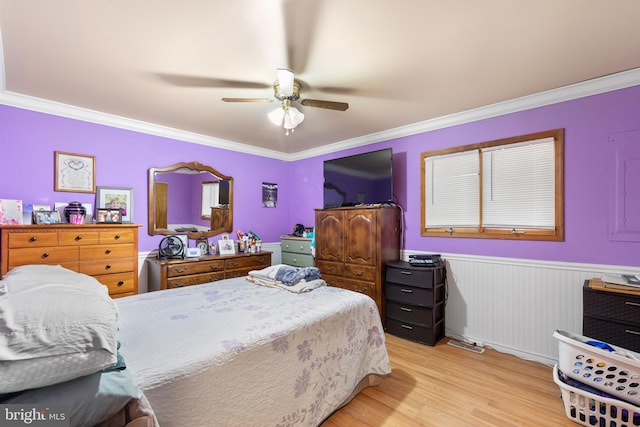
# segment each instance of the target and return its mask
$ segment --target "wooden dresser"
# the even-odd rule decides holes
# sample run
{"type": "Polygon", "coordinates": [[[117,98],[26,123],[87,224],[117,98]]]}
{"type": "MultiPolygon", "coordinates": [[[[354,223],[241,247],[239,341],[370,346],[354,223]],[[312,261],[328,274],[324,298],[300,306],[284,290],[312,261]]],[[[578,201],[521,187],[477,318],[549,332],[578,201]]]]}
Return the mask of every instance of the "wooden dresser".
{"type": "Polygon", "coordinates": [[[350,207],[330,209],[319,209],[315,211],[316,243],[316,266],[320,269],[323,279],[330,285],[363,293],[374,299],[378,307],[381,319],[385,320],[384,309],[383,268],[385,263],[400,259],[400,210],[393,206],[379,206],[377,207],[350,207]]]}
{"type": "Polygon", "coordinates": [[[52,225],[0,225],[0,255],[1,265],[0,276],[4,277],[9,270],[18,266],[29,264],[44,264],[57,265],[92,276],[108,287],[110,295],[114,298],[138,294],[138,224],[88,224],[84,225],[54,224],[52,225]]]}
{"type": "Polygon", "coordinates": [[[170,259],[166,260],[154,259],[148,259],[149,271],[149,278],[148,291],[154,291],[206,283],[224,279],[245,276],[252,270],[259,270],[271,265],[271,252],[261,252],[249,254],[223,255],[206,256],[192,259],[170,259]]]}

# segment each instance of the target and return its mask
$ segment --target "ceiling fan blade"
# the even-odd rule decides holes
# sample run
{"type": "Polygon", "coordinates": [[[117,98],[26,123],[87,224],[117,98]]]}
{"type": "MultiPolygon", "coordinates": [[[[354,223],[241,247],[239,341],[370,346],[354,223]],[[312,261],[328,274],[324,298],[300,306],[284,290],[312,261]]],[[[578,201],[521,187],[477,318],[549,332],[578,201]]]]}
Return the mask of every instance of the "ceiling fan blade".
{"type": "Polygon", "coordinates": [[[283,2],[283,14],[285,29],[287,61],[289,68],[300,74],[304,73],[308,60],[308,56],[309,52],[313,51],[314,37],[317,30],[317,21],[320,14],[321,3],[316,0],[289,0],[283,2]]]}
{"type": "Polygon", "coordinates": [[[293,95],[294,89],[294,73],[287,69],[279,68],[277,71],[278,82],[279,86],[279,95],[283,97],[289,97],[293,95]]]}
{"type": "Polygon", "coordinates": [[[320,100],[309,99],[305,99],[300,101],[301,104],[305,106],[312,107],[328,109],[340,111],[344,111],[348,109],[349,105],[348,103],[328,101],[320,100]]]}
{"type": "Polygon", "coordinates": [[[222,101],[227,102],[235,102],[254,103],[268,103],[273,102],[273,99],[265,98],[221,98],[222,101]]]}
{"type": "Polygon", "coordinates": [[[158,73],[156,75],[159,79],[176,86],[193,87],[231,88],[252,89],[264,89],[272,87],[271,85],[259,82],[254,82],[238,80],[226,79],[198,76],[175,74],[158,73]]]}

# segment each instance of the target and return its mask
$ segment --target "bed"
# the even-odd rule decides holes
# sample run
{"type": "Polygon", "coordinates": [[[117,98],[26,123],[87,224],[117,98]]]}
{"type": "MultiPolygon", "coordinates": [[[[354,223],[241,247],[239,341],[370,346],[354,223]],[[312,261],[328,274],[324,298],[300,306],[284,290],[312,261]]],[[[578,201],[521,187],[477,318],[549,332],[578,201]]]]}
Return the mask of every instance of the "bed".
{"type": "MultiPolygon", "coordinates": [[[[391,372],[381,321],[375,303],[367,296],[337,288],[325,286],[295,288],[261,286],[242,277],[188,287],[142,294],[116,300],[118,355],[126,364],[126,371],[136,385],[127,398],[120,397],[120,408],[101,418],[101,426],[152,426],[302,426],[316,426],[367,386],[377,384],[391,372]]],[[[34,389],[38,393],[53,387],[71,386],[92,375],[34,389]]]]}
{"type": "Polygon", "coordinates": [[[322,285],[309,292],[295,293],[284,289],[256,285],[241,277],[200,285],[145,294],[118,300],[120,329],[123,354],[139,386],[150,402],[161,426],[274,426],[285,425],[316,426],[365,387],[379,383],[382,377],[391,373],[381,321],[374,301],[365,295],[322,285]]]}

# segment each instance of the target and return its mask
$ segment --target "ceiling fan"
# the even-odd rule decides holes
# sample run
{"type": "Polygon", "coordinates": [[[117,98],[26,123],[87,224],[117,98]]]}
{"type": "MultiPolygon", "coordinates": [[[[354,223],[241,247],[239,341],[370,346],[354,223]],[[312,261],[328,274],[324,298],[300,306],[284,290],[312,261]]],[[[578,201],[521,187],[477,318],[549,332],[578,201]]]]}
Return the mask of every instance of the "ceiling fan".
{"type": "MultiPolygon", "coordinates": [[[[286,136],[293,131],[304,119],[304,114],[299,111],[292,103],[299,102],[302,106],[327,109],[341,111],[345,111],[349,107],[348,103],[322,100],[308,99],[300,99],[300,82],[295,79],[293,72],[287,69],[281,68],[277,70],[277,79],[274,83],[274,98],[281,102],[281,106],[269,113],[269,119],[275,124],[284,127],[286,136]]],[[[272,98],[221,98],[225,102],[273,102],[272,98]]]]}

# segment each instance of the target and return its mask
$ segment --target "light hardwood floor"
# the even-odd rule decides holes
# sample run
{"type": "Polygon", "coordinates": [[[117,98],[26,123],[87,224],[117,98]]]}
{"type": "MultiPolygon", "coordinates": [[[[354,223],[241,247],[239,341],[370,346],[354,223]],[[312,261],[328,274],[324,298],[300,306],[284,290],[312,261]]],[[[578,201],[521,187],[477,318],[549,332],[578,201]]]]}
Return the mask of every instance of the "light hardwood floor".
{"type": "Polygon", "coordinates": [[[367,388],[357,396],[346,406],[336,412],[323,423],[321,427],[368,426],[435,426],[439,427],[480,426],[578,426],[565,416],[559,388],[552,380],[552,367],[488,349],[483,354],[479,354],[447,345],[448,338],[443,339],[434,347],[418,344],[387,334],[387,346],[392,368],[391,376],[383,380],[381,385],[367,388]]]}

